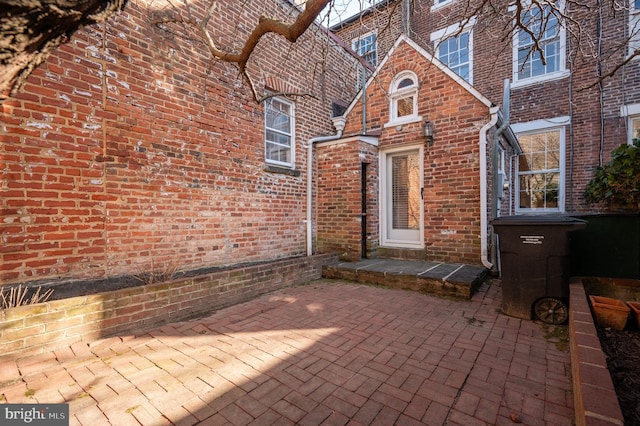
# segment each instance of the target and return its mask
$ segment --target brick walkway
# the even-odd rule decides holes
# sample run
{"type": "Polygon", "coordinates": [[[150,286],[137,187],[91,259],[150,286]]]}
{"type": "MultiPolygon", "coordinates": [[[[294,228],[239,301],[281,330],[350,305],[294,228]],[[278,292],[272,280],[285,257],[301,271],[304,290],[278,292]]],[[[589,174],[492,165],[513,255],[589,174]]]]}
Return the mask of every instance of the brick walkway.
{"type": "Polygon", "coordinates": [[[572,425],[573,417],[569,354],[544,337],[549,331],[537,323],[515,319],[499,314],[500,288],[484,284],[471,301],[452,301],[411,292],[326,280],[273,293],[247,303],[221,310],[206,318],[164,326],[138,336],[122,336],[69,347],[49,354],[0,365],[0,393],[8,403],[70,403],[71,425],[193,425],[284,425],[289,424],[312,425],[413,425],[513,425],[512,415],[526,425],[572,425]]]}

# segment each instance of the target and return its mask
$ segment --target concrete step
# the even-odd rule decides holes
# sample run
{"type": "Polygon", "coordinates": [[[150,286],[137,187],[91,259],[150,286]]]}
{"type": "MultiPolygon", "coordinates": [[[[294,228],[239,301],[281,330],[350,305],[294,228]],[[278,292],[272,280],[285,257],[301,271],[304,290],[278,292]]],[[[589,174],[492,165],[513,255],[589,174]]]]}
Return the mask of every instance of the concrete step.
{"type": "Polygon", "coordinates": [[[464,299],[469,299],[488,275],[488,270],[481,266],[452,263],[440,263],[427,261],[388,259],[364,259],[358,262],[340,262],[323,266],[323,277],[385,286],[393,288],[405,289],[427,294],[464,299]]]}

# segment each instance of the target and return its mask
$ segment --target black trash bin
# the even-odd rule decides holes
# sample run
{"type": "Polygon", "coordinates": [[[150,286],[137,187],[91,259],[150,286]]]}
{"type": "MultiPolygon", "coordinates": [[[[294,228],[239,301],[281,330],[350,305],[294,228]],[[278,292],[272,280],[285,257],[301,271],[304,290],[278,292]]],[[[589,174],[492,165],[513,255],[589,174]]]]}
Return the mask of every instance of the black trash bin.
{"type": "Polygon", "coordinates": [[[551,215],[503,216],[492,221],[493,228],[498,237],[498,244],[503,297],[501,310],[507,315],[527,319],[534,317],[551,324],[562,324],[568,319],[569,275],[569,233],[586,227],[586,221],[567,216],[551,215]]]}

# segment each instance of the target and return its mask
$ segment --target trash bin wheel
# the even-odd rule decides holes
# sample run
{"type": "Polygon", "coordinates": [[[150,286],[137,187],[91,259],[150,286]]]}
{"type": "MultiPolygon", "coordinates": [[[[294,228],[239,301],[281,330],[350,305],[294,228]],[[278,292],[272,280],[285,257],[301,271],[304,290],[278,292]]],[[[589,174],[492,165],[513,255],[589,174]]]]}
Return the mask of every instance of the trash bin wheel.
{"type": "Polygon", "coordinates": [[[536,317],[543,322],[556,325],[563,324],[568,318],[568,309],[566,304],[562,301],[558,299],[549,297],[545,297],[538,300],[534,305],[534,312],[536,317]]]}

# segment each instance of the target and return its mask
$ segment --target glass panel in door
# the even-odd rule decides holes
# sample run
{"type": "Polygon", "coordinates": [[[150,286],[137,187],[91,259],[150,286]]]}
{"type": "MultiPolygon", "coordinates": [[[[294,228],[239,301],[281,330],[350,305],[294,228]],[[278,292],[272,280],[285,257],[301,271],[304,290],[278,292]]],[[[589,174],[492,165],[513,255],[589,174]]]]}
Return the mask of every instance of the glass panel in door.
{"type": "Polygon", "coordinates": [[[386,217],[386,244],[394,246],[415,246],[421,244],[422,214],[422,173],[420,149],[387,154],[386,159],[386,217]]]}

